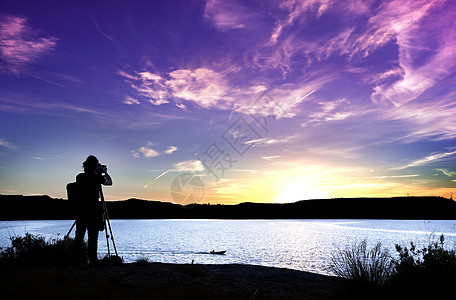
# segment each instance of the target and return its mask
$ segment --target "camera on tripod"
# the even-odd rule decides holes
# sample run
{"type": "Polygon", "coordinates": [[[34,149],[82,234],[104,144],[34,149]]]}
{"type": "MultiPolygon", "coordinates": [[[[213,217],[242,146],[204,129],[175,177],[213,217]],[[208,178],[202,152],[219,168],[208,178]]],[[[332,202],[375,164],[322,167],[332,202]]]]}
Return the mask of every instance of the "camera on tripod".
{"type": "Polygon", "coordinates": [[[97,174],[101,175],[102,174],[106,173],[107,171],[107,167],[106,165],[98,164],[95,170],[97,174]]]}

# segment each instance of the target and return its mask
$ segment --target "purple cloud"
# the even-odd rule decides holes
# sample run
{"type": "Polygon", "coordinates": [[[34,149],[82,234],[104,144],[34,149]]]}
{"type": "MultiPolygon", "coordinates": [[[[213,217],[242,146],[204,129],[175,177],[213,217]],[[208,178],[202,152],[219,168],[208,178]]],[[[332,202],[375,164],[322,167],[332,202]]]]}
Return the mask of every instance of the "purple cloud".
{"type": "Polygon", "coordinates": [[[57,38],[53,37],[40,37],[38,31],[33,28],[27,23],[27,19],[22,17],[2,16],[0,19],[0,66],[3,71],[8,71],[18,75],[28,65],[55,48],[57,38]]]}
{"type": "Polygon", "coordinates": [[[243,28],[247,27],[254,17],[255,14],[251,11],[250,11],[242,4],[237,1],[229,1],[211,0],[207,0],[205,10],[204,17],[212,23],[215,28],[221,31],[227,31],[227,30],[243,28]]]}

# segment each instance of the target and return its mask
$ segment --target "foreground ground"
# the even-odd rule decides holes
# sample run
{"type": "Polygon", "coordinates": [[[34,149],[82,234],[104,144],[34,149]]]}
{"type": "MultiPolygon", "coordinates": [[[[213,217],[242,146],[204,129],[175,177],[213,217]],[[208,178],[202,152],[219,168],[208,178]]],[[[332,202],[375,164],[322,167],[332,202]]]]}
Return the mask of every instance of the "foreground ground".
{"type": "Polygon", "coordinates": [[[141,264],[126,264],[116,267],[90,268],[86,266],[77,268],[32,269],[5,267],[0,269],[0,294],[2,299],[182,299],[336,299],[347,292],[343,280],[333,277],[286,269],[246,265],[211,265],[187,264],[183,265],[158,263],[141,264]]]}

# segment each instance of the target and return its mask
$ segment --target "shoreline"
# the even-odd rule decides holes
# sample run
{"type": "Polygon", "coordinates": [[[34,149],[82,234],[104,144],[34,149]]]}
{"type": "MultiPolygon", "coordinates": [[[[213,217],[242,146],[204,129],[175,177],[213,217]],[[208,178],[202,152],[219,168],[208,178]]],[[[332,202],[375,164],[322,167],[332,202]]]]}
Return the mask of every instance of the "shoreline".
{"type": "Polygon", "coordinates": [[[38,268],[9,267],[5,266],[0,268],[0,284],[2,292],[2,299],[25,299],[35,298],[58,299],[97,299],[101,298],[123,299],[215,299],[284,299],[334,299],[344,288],[346,280],[336,277],[289,269],[239,264],[177,264],[152,262],[147,264],[129,263],[114,267],[105,267],[91,268],[87,266],[78,267],[38,268]]]}

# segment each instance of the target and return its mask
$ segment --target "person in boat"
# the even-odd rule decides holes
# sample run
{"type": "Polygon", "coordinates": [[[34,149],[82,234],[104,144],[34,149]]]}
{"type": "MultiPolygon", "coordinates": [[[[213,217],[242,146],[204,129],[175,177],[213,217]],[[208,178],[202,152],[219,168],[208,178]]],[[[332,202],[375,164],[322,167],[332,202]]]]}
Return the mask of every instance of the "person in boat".
{"type": "Polygon", "coordinates": [[[76,208],[76,230],[74,243],[75,249],[76,260],[81,261],[82,255],[81,251],[86,230],[88,235],[88,253],[89,263],[94,266],[98,261],[97,255],[98,233],[103,230],[104,226],[103,213],[101,204],[99,200],[101,188],[101,185],[112,185],[112,180],[110,176],[107,172],[107,167],[98,163],[98,159],[91,154],[83,163],[84,172],[77,175],[76,180],[80,196],[76,208]]]}

